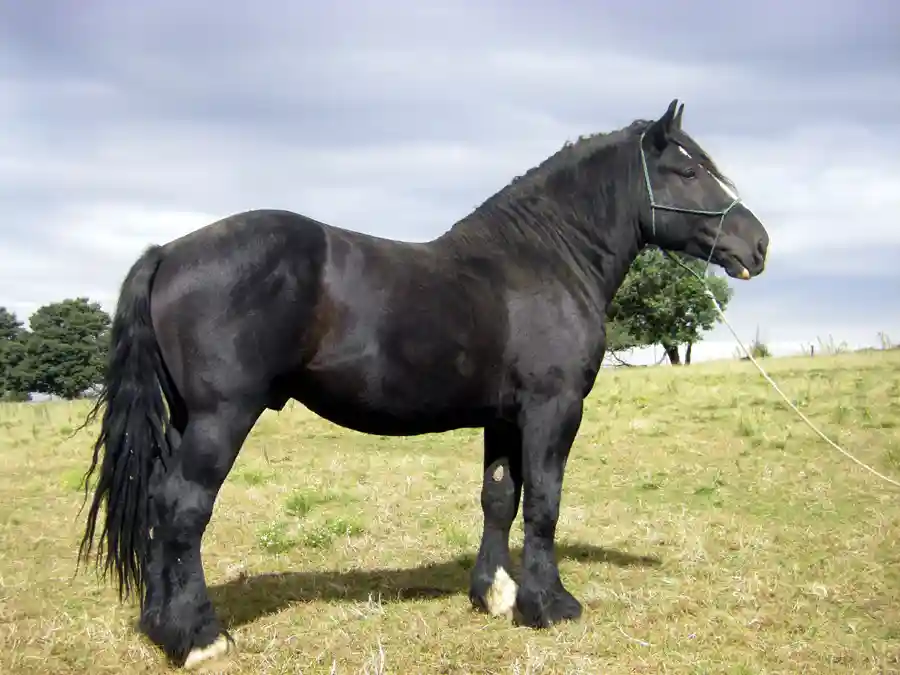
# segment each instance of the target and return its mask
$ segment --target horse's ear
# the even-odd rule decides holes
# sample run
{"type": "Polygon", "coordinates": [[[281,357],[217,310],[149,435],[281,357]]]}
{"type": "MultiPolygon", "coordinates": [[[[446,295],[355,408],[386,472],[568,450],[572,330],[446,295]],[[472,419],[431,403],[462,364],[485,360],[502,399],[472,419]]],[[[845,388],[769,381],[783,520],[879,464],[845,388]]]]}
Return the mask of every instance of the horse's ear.
{"type": "Polygon", "coordinates": [[[678,107],[677,111],[674,118],[672,125],[673,129],[682,130],[682,117],[684,109],[684,105],[682,102],[678,107]]]}
{"type": "MultiPolygon", "coordinates": [[[[647,131],[647,135],[657,150],[663,150],[669,142],[670,135],[675,128],[674,124],[676,117],[676,109],[678,105],[678,99],[673,99],[666,111],[660,118],[653,123],[647,131]]],[[[678,117],[680,124],[680,113],[678,117]]]]}

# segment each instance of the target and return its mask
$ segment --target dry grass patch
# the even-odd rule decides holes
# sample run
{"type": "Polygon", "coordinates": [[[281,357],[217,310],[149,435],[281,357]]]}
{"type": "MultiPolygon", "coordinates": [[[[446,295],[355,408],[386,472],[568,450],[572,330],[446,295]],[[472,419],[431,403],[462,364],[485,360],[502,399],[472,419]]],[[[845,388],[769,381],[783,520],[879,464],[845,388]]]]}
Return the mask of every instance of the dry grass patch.
{"type": "MultiPolygon", "coordinates": [[[[205,567],[216,607],[236,638],[239,650],[227,673],[900,673],[900,501],[897,493],[829,448],[791,413],[748,364],[738,362],[601,373],[568,467],[558,538],[563,579],[586,606],[583,620],[538,633],[472,612],[467,600],[468,574],[478,542],[481,438],[475,430],[405,439],[371,437],[338,429],[295,405],[261,418],[223,489],[204,545],[205,567]]],[[[0,405],[0,673],[156,673],[168,670],[159,653],[133,632],[135,607],[117,605],[112,591],[89,574],[72,575],[81,528],[79,484],[93,439],[85,433],[69,438],[88,410],[84,402],[0,405]]],[[[868,464],[900,477],[900,351],[769,361],[772,374],[824,430],[868,464]]],[[[521,546],[519,525],[512,542],[521,546]]]]}

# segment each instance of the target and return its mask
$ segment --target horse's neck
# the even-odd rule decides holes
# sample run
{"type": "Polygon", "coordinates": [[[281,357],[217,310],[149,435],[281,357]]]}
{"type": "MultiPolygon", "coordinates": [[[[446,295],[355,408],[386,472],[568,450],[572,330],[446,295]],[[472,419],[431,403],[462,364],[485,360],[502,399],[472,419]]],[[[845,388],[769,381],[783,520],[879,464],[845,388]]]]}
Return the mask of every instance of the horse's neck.
{"type": "Polygon", "coordinates": [[[637,226],[625,221],[616,223],[608,228],[603,233],[603,245],[596,248],[597,254],[592,264],[599,270],[600,282],[600,289],[606,305],[610,303],[624,280],[632,264],[640,252],[643,246],[637,226]]]}
{"type": "Polygon", "coordinates": [[[561,276],[560,281],[569,285],[603,313],[624,279],[641,246],[634,216],[628,213],[615,213],[611,210],[606,219],[598,224],[560,208],[536,208],[526,200],[521,202],[510,201],[489,209],[480,209],[454,226],[434,243],[440,245],[448,244],[456,253],[463,251],[480,256],[486,254],[509,260],[518,257],[523,266],[539,264],[557,269],[561,276]]]}
{"type": "Polygon", "coordinates": [[[586,285],[590,279],[591,294],[597,304],[605,311],[624,279],[643,245],[637,222],[637,214],[620,205],[621,213],[610,207],[603,216],[588,214],[577,220],[577,224],[562,223],[559,235],[571,252],[567,260],[585,280],[586,285]]]}

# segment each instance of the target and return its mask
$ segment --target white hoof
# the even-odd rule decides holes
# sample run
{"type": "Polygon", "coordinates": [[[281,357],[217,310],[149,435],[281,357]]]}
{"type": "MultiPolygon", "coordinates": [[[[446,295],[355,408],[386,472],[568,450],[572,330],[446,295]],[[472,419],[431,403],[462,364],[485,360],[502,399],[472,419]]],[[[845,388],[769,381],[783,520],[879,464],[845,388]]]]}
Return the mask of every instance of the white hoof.
{"type": "Polygon", "coordinates": [[[187,658],[183,667],[187,670],[191,670],[203,666],[224,656],[230,651],[230,642],[223,636],[219,636],[216,641],[205,647],[192,649],[187,658]]]}
{"type": "Polygon", "coordinates": [[[517,585],[503,567],[498,567],[496,571],[492,584],[488,590],[485,599],[489,614],[493,616],[505,616],[512,619],[513,610],[516,601],[517,589],[517,585]]]}

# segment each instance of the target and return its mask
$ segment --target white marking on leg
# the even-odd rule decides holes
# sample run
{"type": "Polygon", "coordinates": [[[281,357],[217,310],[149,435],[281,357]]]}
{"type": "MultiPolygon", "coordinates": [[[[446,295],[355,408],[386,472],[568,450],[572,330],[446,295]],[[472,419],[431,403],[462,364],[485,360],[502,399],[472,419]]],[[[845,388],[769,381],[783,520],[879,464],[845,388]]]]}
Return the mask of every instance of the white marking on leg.
{"type": "Polygon", "coordinates": [[[192,649],[187,658],[184,665],[184,669],[190,670],[226,655],[230,650],[230,645],[227,639],[223,636],[219,636],[215,642],[205,647],[192,649]]]}
{"type": "Polygon", "coordinates": [[[517,589],[517,585],[503,567],[498,567],[495,573],[493,581],[486,594],[485,600],[489,614],[493,616],[504,616],[511,618],[516,599],[517,589]]]}

